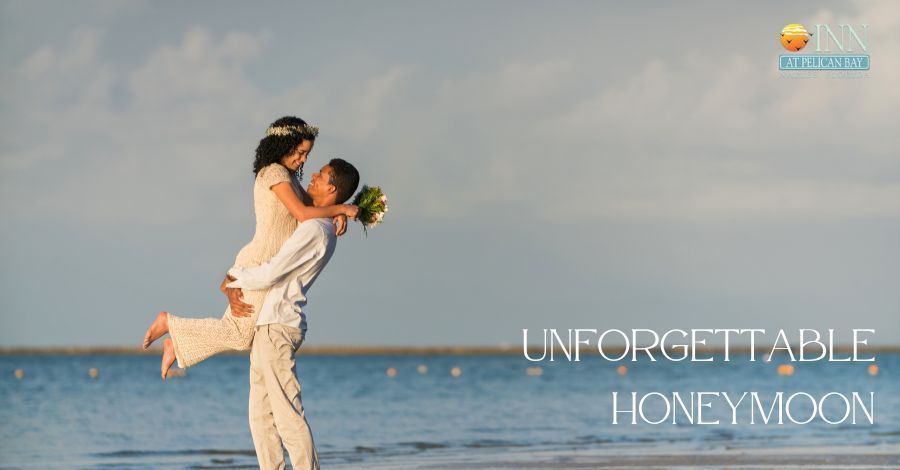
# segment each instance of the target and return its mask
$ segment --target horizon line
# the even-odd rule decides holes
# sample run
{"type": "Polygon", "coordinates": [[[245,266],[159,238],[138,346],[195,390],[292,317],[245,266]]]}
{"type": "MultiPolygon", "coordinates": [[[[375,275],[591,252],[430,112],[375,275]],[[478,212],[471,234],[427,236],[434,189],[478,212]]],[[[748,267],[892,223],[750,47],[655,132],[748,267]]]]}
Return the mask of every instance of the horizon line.
{"type": "MultiPolygon", "coordinates": [[[[369,355],[511,355],[522,354],[526,351],[520,346],[452,346],[448,345],[430,346],[407,346],[372,345],[360,346],[331,345],[311,345],[302,347],[297,351],[298,355],[346,356],[369,355]]],[[[47,355],[159,355],[163,349],[159,347],[144,350],[138,346],[18,346],[16,347],[0,347],[0,356],[47,355]]],[[[900,352],[900,344],[894,345],[862,345],[856,350],[860,353],[893,353],[900,352]]],[[[707,346],[696,348],[696,353],[707,354],[724,354],[727,349],[723,346],[707,346]]],[[[749,345],[731,345],[728,349],[729,354],[747,354],[751,353],[749,345]]],[[[625,346],[612,346],[604,349],[604,353],[620,355],[626,351],[625,346]]],[[[853,352],[853,345],[837,345],[832,349],[836,353],[844,354],[853,352]]],[[[543,353],[546,348],[539,346],[529,346],[527,350],[529,355],[543,353]]],[[[590,355],[601,355],[597,349],[581,349],[579,354],[590,355]]],[[[232,355],[247,355],[250,351],[227,351],[219,354],[232,355]]],[[[756,353],[767,353],[771,350],[758,345],[754,348],[756,353]]],[[[799,353],[799,345],[790,345],[792,352],[799,353]]],[[[554,353],[565,354],[561,348],[552,347],[554,353]]],[[[660,353],[660,348],[656,347],[649,350],[654,353],[660,353]]]]}

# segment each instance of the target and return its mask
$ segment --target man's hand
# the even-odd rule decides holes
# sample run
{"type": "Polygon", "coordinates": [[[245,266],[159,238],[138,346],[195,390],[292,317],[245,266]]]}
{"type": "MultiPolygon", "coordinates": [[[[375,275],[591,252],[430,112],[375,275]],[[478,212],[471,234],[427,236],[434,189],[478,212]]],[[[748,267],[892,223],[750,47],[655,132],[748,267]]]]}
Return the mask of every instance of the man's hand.
{"type": "Polygon", "coordinates": [[[249,317],[254,312],[253,305],[243,302],[243,291],[239,288],[231,288],[227,287],[228,284],[236,280],[236,279],[228,275],[226,275],[220,287],[220,291],[228,297],[232,315],[236,317],[249,317]]]}
{"type": "Polygon", "coordinates": [[[343,235],[346,231],[347,225],[347,216],[343,214],[334,217],[333,220],[336,230],[336,235],[339,236],[343,235]]]}
{"type": "Polygon", "coordinates": [[[237,288],[225,288],[225,294],[228,298],[231,309],[231,314],[236,317],[250,317],[254,310],[252,305],[243,302],[243,293],[241,289],[237,288]]]}

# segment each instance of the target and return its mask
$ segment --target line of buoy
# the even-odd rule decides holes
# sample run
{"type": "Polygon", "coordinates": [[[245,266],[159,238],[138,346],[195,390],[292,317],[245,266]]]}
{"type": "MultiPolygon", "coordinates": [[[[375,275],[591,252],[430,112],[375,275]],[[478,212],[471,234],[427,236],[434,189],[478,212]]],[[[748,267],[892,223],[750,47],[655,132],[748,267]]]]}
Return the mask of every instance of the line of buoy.
{"type": "Polygon", "coordinates": [[[778,376],[792,376],[794,373],[795,367],[791,364],[780,364],[777,369],[778,376]]]}
{"type": "MultiPolygon", "coordinates": [[[[388,367],[385,372],[385,375],[390,378],[396,377],[400,373],[396,367],[388,367]]],[[[462,370],[459,366],[455,366],[450,369],[450,375],[453,377],[458,377],[462,375],[462,370]]],[[[424,375],[428,373],[428,366],[424,364],[419,364],[416,369],[419,374],[424,375]]]]}
{"type": "MultiPolygon", "coordinates": [[[[790,364],[780,364],[777,368],[777,372],[779,376],[793,376],[795,369],[794,365],[790,364]]],[[[531,376],[542,376],[544,371],[542,367],[538,366],[526,367],[526,375],[531,376]]],[[[185,369],[173,368],[168,372],[168,377],[183,377],[185,374],[185,369]]],[[[873,377],[878,375],[880,371],[878,365],[874,364],[867,365],[867,373],[873,377]]],[[[399,374],[398,369],[394,367],[388,367],[385,372],[387,377],[394,378],[399,374]]],[[[450,375],[455,378],[462,376],[462,370],[459,366],[455,366],[450,369],[450,375]]],[[[616,369],[617,374],[621,376],[627,375],[629,369],[624,365],[619,365],[616,369]]],[[[419,374],[424,375],[428,373],[428,366],[424,364],[419,364],[416,369],[419,374]]],[[[99,368],[90,368],[88,374],[90,378],[97,378],[99,375],[99,368]]],[[[14,373],[15,379],[22,379],[25,375],[24,369],[15,369],[14,373]]]]}

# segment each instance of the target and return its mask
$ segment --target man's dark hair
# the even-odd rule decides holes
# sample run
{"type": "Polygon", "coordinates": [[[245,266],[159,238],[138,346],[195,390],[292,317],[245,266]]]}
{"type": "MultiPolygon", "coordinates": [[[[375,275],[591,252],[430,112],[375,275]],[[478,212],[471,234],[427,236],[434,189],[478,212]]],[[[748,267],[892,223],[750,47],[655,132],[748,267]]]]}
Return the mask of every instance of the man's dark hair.
{"type": "Polygon", "coordinates": [[[345,203],[355,192],[358,186],[360,177],[356,168],[348,162],[339,158],[335,158],[330,161],[328,165],[333,169],[333,177],[331,183],[337,188],[336,201],[337,204],[345,203]]]}

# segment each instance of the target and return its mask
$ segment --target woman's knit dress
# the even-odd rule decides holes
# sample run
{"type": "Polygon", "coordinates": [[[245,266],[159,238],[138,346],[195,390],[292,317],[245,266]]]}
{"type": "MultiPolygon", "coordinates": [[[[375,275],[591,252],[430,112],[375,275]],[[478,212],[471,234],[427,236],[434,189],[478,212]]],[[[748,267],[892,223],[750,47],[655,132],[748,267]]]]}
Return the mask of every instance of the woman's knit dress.
{"type": "MultiPolygon", "coordinates": [[[[187,318],[168,314],[168,325],[179,366],[183,368],[192,366],[215,354],[229,350],[249,350],[253,339],[257,318],[268,290],[243,290],[243,301],[254,306],[254,313],[248,317],[234,317],[229,306],[222,318],[187,318]]],[[[295,184],[287,169],[280,164],[274,163],[261,169],[256,178],[253,191],[256,222],[256,229],[253,239],[239,251],[234,264],[239,267],[250,267],[259,265],[271,259],[295,230],[298,223],[273,192],[270,187],[285,181],[295,184]]]]}

